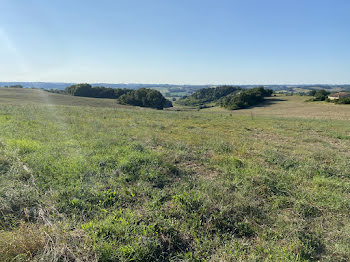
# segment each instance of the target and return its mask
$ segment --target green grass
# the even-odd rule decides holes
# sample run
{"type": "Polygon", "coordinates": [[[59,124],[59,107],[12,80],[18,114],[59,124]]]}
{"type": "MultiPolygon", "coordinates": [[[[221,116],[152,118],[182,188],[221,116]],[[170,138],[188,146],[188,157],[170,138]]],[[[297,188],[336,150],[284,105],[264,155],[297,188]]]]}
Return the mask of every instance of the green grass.
{"type": "Polygon", "coordinates": [[[267,106],[231,112],[215,108],[198,111],[162,111],[121,106],[112,100],[79,98],[52,94],[36,90],[7,90],[0,90],[0,252],[2,261],[30,260],[59,261],[79,258],[83,261],[335,261],[350,261],[350,136],[349,107],[319,103],[303,103],[302,97],[282,97],[267,106]],[[39,238],[33,243],[33,235],[39,238]]]}

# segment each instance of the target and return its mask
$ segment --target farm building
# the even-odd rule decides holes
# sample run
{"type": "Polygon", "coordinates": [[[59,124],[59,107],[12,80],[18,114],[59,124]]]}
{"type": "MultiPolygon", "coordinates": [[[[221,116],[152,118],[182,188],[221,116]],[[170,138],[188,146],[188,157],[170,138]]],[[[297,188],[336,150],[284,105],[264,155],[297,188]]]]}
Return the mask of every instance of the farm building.
{"type": "Polygon", "coordinates": [[[327,97],[331,100],[339,99],[341,98],[350,97],[350,93],[348,92],[340,92],[338,93],[331,94],[327,97]]]}

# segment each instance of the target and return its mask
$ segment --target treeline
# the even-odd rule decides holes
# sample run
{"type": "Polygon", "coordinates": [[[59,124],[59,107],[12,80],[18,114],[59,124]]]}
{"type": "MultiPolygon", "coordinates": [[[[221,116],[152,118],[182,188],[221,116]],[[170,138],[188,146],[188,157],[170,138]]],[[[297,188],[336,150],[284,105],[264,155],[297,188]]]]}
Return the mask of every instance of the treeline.
{"type": "Polygon", "coordinates": [[[108,88],[101,86],[93,87],[89,84],[78,84],[67,87],[65,90],[66,93],[75,96],[88,97],[99,98],[103,98],[118,99],[119,103],[129,105],[162,109],[166,107],[172,107],[172,103],[164,98],[164,97],[159,91],[151,89],[141,88],[137,90],[114,88],[108,88]]]}
{"type": "Polygon", "coordinates": [[[91,97],[98,98],[107,98],[116,99],[125,94],[133,90],[125,89],[120,89],[108,88],[101,86],[93,87],[89,84],[77,84],[68,87],[65,89],[66,93],[67,93],[74,96],[91,97]]]}
{"type": "Polygon", "coordinates": [[[324,101],[333,103],[338,104],[350,104],[350,97],[341,97],[338,99],[334,99],[332,100],[327,97],[331,94],[331,93],[323,89],[319,90],[311,90],[308,94],[314,97],[311,99],[306,101],[324,101]]]}
{"type": "Polygon", "coordinates": [[[324,101],[328,99],[328,95],[331,93],[323,89],[319,89],[321,90],[311,90],[308,94],[313,97],[311,101],[324,101]]]}
{"type": "Polygon", "coordinates": [[[243,89],[239,87],[231,86],[221,86],[214,88],[205,88],[201,89],[189,96],[182,99],[178,101],[178,104],[189,106],[202,106],[209,103],[214,103],[222,107],[233,110],[237,109],[246,108],[255,105],[264,101],[264,97],[272,96],[273,90],[262,87],[255,88],[249,89],[243,89]]]}
{"type": "Polygon", "coordinates": [[[23,86],[21,85],[11,85],[9,86],[4,86],[0,87],[1,88],[23,88],[23,86]]]}
{"type": "Polygon", "coordinates": [[[274,91],[270,89],[266,89],[263,87],[257,87],[259,88],[254,88],[245,90],[241,90],[239,93],[231,94],[222,98],[218,103],[221,106],[228,109],[233,110],[246,108],[260,103],[264,101],[264,98],[270,96],[273,92],[274,91]]]}
{"type": "Polygon", "coordinates": [[[217,101],[218,100],[223,97],[238,91],[242,89],[240,87],[228,86],[218,86],[220,87],[212,88],[204,88],[197,91],[191,95],[187,97],[185,97],[178,101],[178,105],[179,104],[187,106],[198,106],[217,101]]]}

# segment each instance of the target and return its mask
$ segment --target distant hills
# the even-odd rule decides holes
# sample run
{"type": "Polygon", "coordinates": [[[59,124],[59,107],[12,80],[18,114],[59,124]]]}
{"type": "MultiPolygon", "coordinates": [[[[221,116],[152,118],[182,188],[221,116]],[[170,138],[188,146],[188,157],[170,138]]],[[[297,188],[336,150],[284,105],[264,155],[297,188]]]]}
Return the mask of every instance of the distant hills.
{"type": "MultiPolygon", "coordinates": [[[[210,87],[220,85],[186,85],[164,84],[153,84],[131,83],[92,83],[91,86],[103,86],[113,88],[126,88],[130,89],[147,88],[181,88],[198,89],[210,87]]],[[[335,88],[350,89],[350,84],[335,85],[323,84],[317,84],[309,85],[305,84],[297,85],[286,85],[280,84],[282,85],[231,85],[234,86],[239,86],[243,88],[252,88],[262,86],[272,89],[276,91],[281,90],[291,90],[295,88],[318,89],[333,89],[335,88]]],[[[61,82],[0,82],[0,86],[22,85],[25,88],[32,88],[55,89],[63,89],[71,85],[79,83],[61,82]]]]}
{"type": "MultiPolygon", "coordinates": [[[[149,88],[154,89],[159,91],[167,98],[173,101],[175,101],[183,97],[188,96],[203,88],[216,87],[222,85],[185,85],[163,84],[122,83],[121,83],[94,83],[90,86],[101,86],[113,88],[124,88],[136,90],[140,88],[149,88]]],[[[255,88],[261,86],[272,90],[279,93],[292,93],[307,94],[310,90],[325,89],[331,92],[350,91],[350,84],[335,85],[323,84],[319,84],[309,85],[305,84],[297,85],[286,85],[283,84],[279,85],[232,85],[237,87],[246,88],[255,88]]],[[[20,85],[26,88],[30,88],[53,89],[62,90],[69,86],[78,83],[60,82],[0,82],[0,86],[9,86],[20,85]]]]}
{"type": "MultiPolygon", "coordinates": [[[[164,87],[167,88],[172,87],[177,88],[181,87],[182,88],[186,87],[190,88],[193,87],[198,89],[212,86],[210,85],[184,85],[162,84],[151,84],[123,83],[91,83],[92,86],[103,86],[113,88],[127,88],[129,89],[148,88],[164,87]]],[[[79,83],[59,82],[0,82],[0,86],[4,86],[21,85],[25,88],[33,88],[54,89],[64,89],[69,86],[72,85],[77,84],[79,83]]]]}

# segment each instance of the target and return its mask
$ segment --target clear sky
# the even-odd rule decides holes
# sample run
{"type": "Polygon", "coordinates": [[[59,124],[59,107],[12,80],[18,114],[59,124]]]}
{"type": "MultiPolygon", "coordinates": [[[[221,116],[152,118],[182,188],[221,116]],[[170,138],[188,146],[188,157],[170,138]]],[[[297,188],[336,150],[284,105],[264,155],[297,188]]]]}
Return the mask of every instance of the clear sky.
{"type": "Polygon", "coordinates": [[[229,84],[253,84],[350,83],[350,0],[109,0],[0,0],[0,81],[102,82],[119,83],[229,84]]]}

